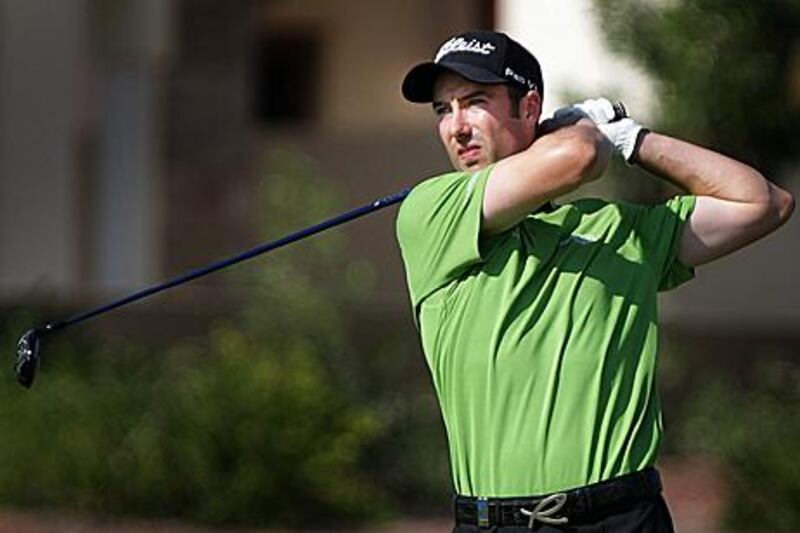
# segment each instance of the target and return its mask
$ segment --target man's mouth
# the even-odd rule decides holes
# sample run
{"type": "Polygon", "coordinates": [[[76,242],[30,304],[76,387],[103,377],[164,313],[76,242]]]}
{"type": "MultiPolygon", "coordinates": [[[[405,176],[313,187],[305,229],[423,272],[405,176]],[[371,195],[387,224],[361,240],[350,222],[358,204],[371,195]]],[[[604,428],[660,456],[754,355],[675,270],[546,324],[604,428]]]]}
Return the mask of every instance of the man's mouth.
{"type": "Polygon", "coordinates": [[[470,146],[459,148],[457,151],[457,155],[460,160],[464,161],[468,161],[475,160],[479,155],[481,151],[481,147],[478,145],[470,145],[470,146]]]}

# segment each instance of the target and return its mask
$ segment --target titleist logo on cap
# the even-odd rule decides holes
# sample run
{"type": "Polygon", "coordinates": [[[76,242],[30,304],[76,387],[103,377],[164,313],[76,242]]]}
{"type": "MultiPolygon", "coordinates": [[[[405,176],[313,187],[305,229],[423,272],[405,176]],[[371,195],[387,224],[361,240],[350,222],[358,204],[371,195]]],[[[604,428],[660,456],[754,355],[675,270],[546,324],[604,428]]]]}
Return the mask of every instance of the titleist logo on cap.
{"type": "Polygon", "coordinates": [[[475,53],[483,55],[489,55],[497,48],[491,43],[485,42],[481,42],[476,39],[468,41],[462,37],[457,37],[451,39],[442,45],[435,56],[434,62],[439,62],[445,55],[456,52],[464,52],[475,53]]]}

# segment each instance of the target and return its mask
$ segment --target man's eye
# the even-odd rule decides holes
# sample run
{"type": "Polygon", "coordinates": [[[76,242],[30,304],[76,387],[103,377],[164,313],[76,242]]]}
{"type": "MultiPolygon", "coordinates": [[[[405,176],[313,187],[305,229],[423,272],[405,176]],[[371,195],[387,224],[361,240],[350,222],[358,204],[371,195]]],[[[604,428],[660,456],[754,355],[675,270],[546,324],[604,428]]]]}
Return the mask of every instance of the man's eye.
{"type": "Polygon", "coordinates": [[[446,106],[438,106],[434,107],[434,112],[436,116],[442,116],[448,112],[449,108],[446,106]]]}

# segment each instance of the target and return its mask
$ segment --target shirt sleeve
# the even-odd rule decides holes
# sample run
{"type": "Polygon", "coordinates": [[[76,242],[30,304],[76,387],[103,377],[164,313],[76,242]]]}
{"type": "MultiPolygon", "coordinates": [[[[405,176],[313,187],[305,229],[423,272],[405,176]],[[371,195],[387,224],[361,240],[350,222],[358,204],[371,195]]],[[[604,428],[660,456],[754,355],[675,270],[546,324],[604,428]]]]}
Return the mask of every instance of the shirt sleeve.
{"type": "Polygon", "coordinates": [[[666,291],[674,288],[694,278],[694,269],[684,265],[677,259],[683,227],[694,209],[696,196],[676,196],[668,201],[645,209],[637,224],[637,228],[645,245],[646,253],[646,259],[659,277],[659,291],[666,291]]]}
{"type": "Polygon", "coordinates": [[[430,294],[462,275],[474,265],[482,261],[479,244],[483,199],[486,182],[492,167],[487,168],[473,174],[460,172],[442,175],[428,180],[414,188],[399,209],[396,224],[397,236],[405,266],[410,295],[414,308],[430,294]]]}

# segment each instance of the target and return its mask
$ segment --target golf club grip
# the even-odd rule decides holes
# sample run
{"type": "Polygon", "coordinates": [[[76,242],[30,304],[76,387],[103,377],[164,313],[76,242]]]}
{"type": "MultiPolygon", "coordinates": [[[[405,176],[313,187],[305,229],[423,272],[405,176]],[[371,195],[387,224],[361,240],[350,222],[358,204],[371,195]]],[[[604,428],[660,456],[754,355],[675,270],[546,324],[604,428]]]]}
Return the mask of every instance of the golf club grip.
{"type": "Polygon", "coordinates": [[[612,104],[614,111],[614,117],[612,121],[618,121],[624,118],[628,117],[627,111],[622,101],[612,102],[612,104]]]}
{"type": "Polygon", "coordinates": [[[170,279],[158,285],[144,289],[91,310],[73,316],[65,320],[43,326],[43,332],[53,332],[68,326],[81,322],[119,307],[139,300],[214,272],[294,242],[373,212],[400,202],[406,198],[411,189],[407,189],[398,193],[381,198],[370,203],[273,241],[265,243],[230,257],[218,261],[207,266],[196,269],[170,279]]]}

